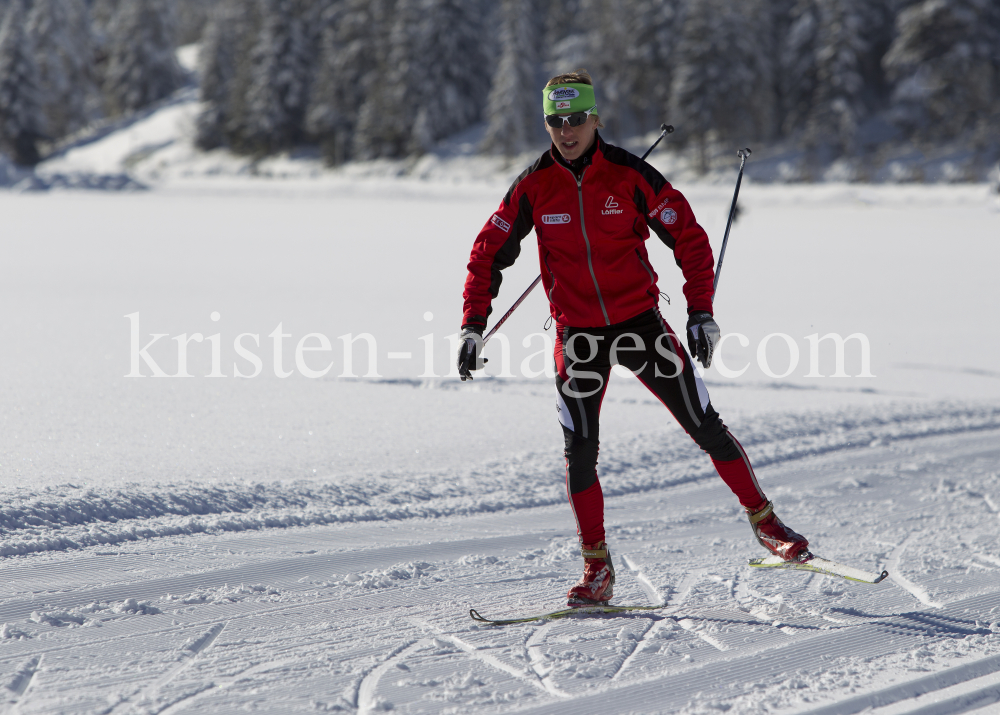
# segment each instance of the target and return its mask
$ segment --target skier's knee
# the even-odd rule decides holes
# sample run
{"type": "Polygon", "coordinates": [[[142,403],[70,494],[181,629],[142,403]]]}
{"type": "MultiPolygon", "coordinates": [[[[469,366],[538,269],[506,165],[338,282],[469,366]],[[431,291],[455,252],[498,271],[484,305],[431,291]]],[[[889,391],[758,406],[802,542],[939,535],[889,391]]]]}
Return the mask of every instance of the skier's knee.
{"type": "Polygon", "coordinates": [[[564,453],[567,461],[567,470],[570,493],[577,493],[586,489],[593,485],[597,478],[596,469],[599,447],[598,442],[581,437],[574,432],[563,426],[565,445],[564,453]]]}
{"type": "Polygon", "coordinates": [[[706,410],[705,418],[700,426],[692,435],[695,442],[716,461],[730,461],[743,458],[734,440],[730,435],[727,428],[714,408],[709,404],[706,410]]]}

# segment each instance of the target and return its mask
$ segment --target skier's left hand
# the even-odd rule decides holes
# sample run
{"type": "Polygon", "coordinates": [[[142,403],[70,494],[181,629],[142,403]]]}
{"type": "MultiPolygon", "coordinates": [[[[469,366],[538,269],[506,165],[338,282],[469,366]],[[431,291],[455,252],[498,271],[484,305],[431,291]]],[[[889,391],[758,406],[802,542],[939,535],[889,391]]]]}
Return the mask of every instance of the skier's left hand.
{"type": "Polygon", "coordinates": [[[714,320],[712,314],[706,311],[696,311],[690,314],[687,326],[687,334],[689,350],[693,358],[697,359],[706,369],[710,367],[716,345],[720,342],[721,334],[720,328],[714,320]]]}

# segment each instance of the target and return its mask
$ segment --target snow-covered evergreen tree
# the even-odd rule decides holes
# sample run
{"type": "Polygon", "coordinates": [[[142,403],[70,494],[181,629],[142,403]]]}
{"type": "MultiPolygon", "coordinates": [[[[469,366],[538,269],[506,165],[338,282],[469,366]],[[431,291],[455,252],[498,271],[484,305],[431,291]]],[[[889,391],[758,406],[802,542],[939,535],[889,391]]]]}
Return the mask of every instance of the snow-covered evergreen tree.
{"type": "Polygon", "coordinates": [[[119,7],[124,0],[93,0],[90,4],[90,12],[94,27],[96,32],[106,34],[119,7]]]}
{"type": "Polygon", "coordinates": [[[176,59],[169,9],[159,0],[129,0],[119,5],[108,29],[107,60],[102,85],[110,115],[120,115],[132,112],[167,96],[180,87],[183,81],[183,72],[176,59]]]}
{"type": "Polygon", "coordinates": [[[904,129],[929,138],[952,138],[974,129],[984,132],[992,131],[995,138],[1000,114],[1000,3],[995,0],[921,0],[900,13],[897,19],[897,35],[882,62],[889,76],[896,84],[893,97],[894,118],[904,129]]]}
{"type": "Polygon", "coordinates": [[[616,71],[621,85],[622,103],[631,113],[636,131],[642,132],[657,128],[662,123],[674,123],[669,105],[673,71],[673,54],[679,40],[682,2],[678,0],[629,0],[623,9],[626,43],[616,71]]]}
{"type": "Polygon", "coordinates": [[[92,119],[97,102],[97,90],[92,73],[93,57],[90,20],[86,3],[82,0],[34,0],[27,22],[27,31],[32,40],[38,73],[46,132],[51,138],[58,138],[78,129],[92,119]]]}
{"type": "Polygon", "coordinates": [[[241,57],[240,48],[249,44],[242,35],[250,35],[247,19],[249,14],[245,0],[223,0],[212,8],[204,34],[204,39],[199,55],[200,94],[203,105],[196,121],[196,144],[203,149],[214,149],[225,142],[227,120],[231,115],[232,95],[241,57]]]}
{"type": "Polygon", "coordinates": [[[771,76],[771,93],[773,100],[770,137],[775,138],[780,136],[785,117],[788,103],[785,96],[786,86],[783,76],[786,42],[791,32],[797,0],[771,0],[761,6],[768,16],[763,20],[768,32],[762,39],[760,51],[767,53],[769,65],[772,69],[771,76]]]}
{"type": "Polygon", "coordinates": [[[545,27],[542,54],[545,78],[585,67],[589,58],[589,34],[593,28],[588,27],[582,0],[549,0],[544,4],[546,8],[545,27]]]}
{"type": "Polygon", "coordinates": [[[177,26],[176,31],[176,41],[179,46],[197,42],[202,39],[210,17],[213,11],[221,0],[174,0],[176,7],[177,26]]]}
{"type": "Polygon", "coordinates": [[[387,2],[367,0],[335,0],[323,11],[316,74],[306,118],[306,130],[311,137],[320,143],[325,160],[332,165],[339,164],[351,158],[353,135],[359,109],[368,95],[368,89],[377,78],[380,50],[388,42],[388,33],[384,31],[389,15],[387,2]]]}
{"type": "Polygon", "coordinates": [[[879,101],[882,86],[880,60],[888,44],[890,17],[886,3],[880,0],[816,0],[819,23],[815,40],[816,74],[816,87],[813,95],[808,123],[809,145],[820,147],[827,146],[837,153],[854,153],[854,139],[857,128],[875,109],[879,101]]]}
{"type": "Polygon", "coordinates": [[[488,67],[488,47],[484,41],[487,36],[483,23],[487,13],[481,0],[399,0],[396,5],[383,77],[372,87],[359,115],[355,139],[356,154],[362,157],[397,157],[427,151],[440,138],[464,129],[480,118],[489,90],[489,77],[484,75],[484,68],[488,67]]]}
{"type": "Polygon", "coordinates": [[[579,16],[584,32],[576,37],[585,41],[577,45],[571,40],[565,43],[561,49],[568,59],[575,52],[583,51],[579,63],[569,65],[568,69],[586,68],[594,79],[602,120],[605,125],[603,132],[606,137],[620,139],[633,128],[624,78],[630,67],[625,61],[625,55],[635,40],[629,34],[628,18],[629,0],[581,0],[579,16]]]}
{"type": "Polygon", "coordinates": [[[782,130],[787,136],[804,130],[812,109],[813,98],[818,81],[816,49],[820,23],[817,0],[798,0],[791,11],[790,24],[781,47],[779,82],[781,96],[782,130]]]}
{"type": "Polygon", "coordinates": [[[0,26],[0,151],[9,154],[16,164],[32,165],[38,162],[39,156],[36,143],[43,133],[43,119],[37,70],[30,36],[26,31],[26,10],[23,0],[10,0],[0,26]]]}
{"type": "Polygon", "coordinates": [[[769,55],[759,51],[759,38],[768,36],[767,15],[760,6],[767,0],[748,0],[735,4],[722,0],[691,0],[676,53],[671,105],[678,118],[677,124],[682,136],[695,139],[699,150],[699,169],[708,170],[708,140],[713,133],[720,140],[743,143],[769,134],[772,130],[773,88],[769,55]]]}
{"type": "Polygon", "coordinates": [[[544,142],[546,136],[542,127],[541,90],[544,83],[539,81],[539,47],[541,38],[539,14],[534,0],[502,0],[500,7],[500,32],[501,56],[492,80],[486,111],[488,126],[481,148],[483,152],[512,156],[526,151],[544,142]]]}
{"type": "Polygon", "coordinates": [[[245,116],[236,130],[231,132],[230,143],[238,151],[261,155],[289,147],[301,138],[307,102],[311,60],[308,34],[301,6],[294,0],[262,0],[261,29],[249,59],[250,73],[245,100],[245,116]]]}

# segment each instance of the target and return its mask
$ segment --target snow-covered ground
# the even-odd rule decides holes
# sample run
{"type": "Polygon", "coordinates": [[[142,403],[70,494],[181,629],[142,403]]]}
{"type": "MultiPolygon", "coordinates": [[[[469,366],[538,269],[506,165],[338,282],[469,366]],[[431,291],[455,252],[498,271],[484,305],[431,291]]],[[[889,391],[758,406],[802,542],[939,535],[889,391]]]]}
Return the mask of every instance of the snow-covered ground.
{"type": "MultiPolygon", "coordinates": [[[[744,186],[715,308],[723,333],[733,333],[706,378],[714,403],[748,451],[781,517],[808,536],[819,554],[892,576],[874,587],[804,573],[751,571],[746,559],[762,555],[736,503],[700,452],[636,380],[616,373],[604,404],[601,474],[619,580],[616,603],[665,603],[662,611],[492,628],[473,623],[468,608],[497,618],[553,610],[581,569],[562,478],[561,443],[546,355],[545,297],[533,293],[505,327],[509,359],[501,339],[489,344],[489,373],[469,384],[449,376],[468,249],[518,167],[469,168],[458,184],[429,171],[393,179],[371,168],[309,178],[301,159],[285,181],[240,173],[230,156],[201,157],[231,168],[182,174],[190,159],[167,161],[190,104],[180,100],[117,132],[53,159],[40,176],[117,175],[156,187],[154,191],[0,193],[3,239],[0,261],[0,685],[0,708],[19,713],[374,712],[858,713],[954,713],[996,707],[1000,694],[1000,317],[1000,209],[987,187],[744,186]],[[820,343],[813,371],[809,335],[866,338],[868,370],[857,338],[845,343],[844,377],[838,377],[832,338],[820,343]]],[[[718,249],[732,187],[681,184],[718,249]]],[[[666,249],[652,242],[668,322],[679,328],[685,315],[678,271],[666,249]]],[[[498,316],[538,274],[531,236],[495,303],[498,316]]]]}

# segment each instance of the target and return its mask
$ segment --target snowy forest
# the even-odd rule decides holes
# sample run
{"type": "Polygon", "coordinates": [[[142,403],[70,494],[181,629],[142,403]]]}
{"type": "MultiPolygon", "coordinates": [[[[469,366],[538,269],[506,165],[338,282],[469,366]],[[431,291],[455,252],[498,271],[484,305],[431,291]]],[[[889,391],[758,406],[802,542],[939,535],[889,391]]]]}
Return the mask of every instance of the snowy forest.
{"type": "Polygon", "coordinates": [[[817,162],[870,155],[898,144],[961,146],[982,166],[997,161],[1000,120],[1000,0],[297,0],[0,0],[0,151],[18,164],[33,165],[73,133],[157,103],[192,81],[177,63],[175,48],[199,42],[201,106],[195,143],[204,151],[224,147],[240,155],[265,156],[305,144],[316,146],[330,166],[356,160],[413,156],[429,151],[442,139],[479,124],[483,129],[477,145],[482,153],[512,156],[545,146],[538,93],[548,76],[584,66],[595,78],[605,135],[616,140],[648,133],[665,121],[678,127],[671,143],[691,148],[706,171],[713,144],[782,143],[809,153],[817,162]]]}

